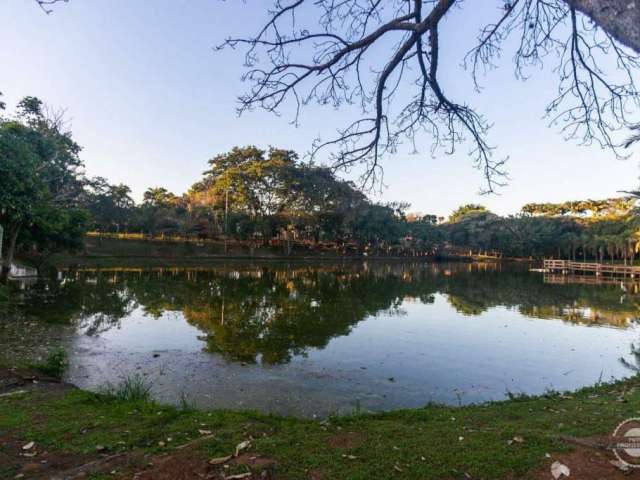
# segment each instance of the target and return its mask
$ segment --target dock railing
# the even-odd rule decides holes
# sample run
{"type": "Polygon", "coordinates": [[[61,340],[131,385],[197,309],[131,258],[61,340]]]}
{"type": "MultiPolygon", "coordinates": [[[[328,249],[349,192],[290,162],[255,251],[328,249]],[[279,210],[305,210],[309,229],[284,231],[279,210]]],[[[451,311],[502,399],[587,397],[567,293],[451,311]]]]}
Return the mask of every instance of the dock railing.
{"type": "Polygon", "coordinates": [[[577,273],[591,273],[598,276],[601,275],[629,276],[631,277],[640,276],[640,266],[634,266],[615,264],[589,263],[585,262],[579,262],[567,260],[544,260],[543,267],[546,272],[577,273]]]}

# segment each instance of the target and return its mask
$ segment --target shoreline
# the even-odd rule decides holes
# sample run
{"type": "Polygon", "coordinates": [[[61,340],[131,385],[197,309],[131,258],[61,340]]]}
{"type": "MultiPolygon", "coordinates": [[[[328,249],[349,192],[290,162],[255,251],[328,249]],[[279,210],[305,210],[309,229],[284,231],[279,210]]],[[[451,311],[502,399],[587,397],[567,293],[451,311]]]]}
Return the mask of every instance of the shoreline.
{"type": "Polygon", "coordinates": [[[295,245],[289,254],[281,253],[279,248],[272,246],[250,248],[242,242],[230,243],[227,249],[223,248],[224,242],[218,241],[199,244],[195,241],[113,238],[85,237],[85,249],[79,253],[61,253],[53,255],[48,263],[54,266],[71,266],[79,264],[85,264],[111,262],[115,260],[152,262],[168,264],[172,262],[207,262],[218,263],[224,261],[249,261],[264,262],[268,261],[307,262],[360,262],[364,261],[381,262],[486,262],[494,263],[505,262],[532,263],[540,261],[526,258],[501,258],[492,256],[451,253],[440,253],[424,255],[387,255],[350,252],[342,254],[331,250],[312,250],[295,245]]]}
{"type": "MultiPolygon", "coordinates": [[[[640,404],[640,378],[636,376],[616,382],[587,387],[571,393],[551,393],[534,397],[520,396],[508,400],[465,406],[428,405],[422,408],[312,420],[231,410],[196,410],[185,404],[180,407],[161,405],[145,398],[126,400],[114,394],[95,394],[64,383],[51,383],[42,378],[34,384],[32,372],[26,374],[22,385],[0,388],[0,429],[5,455],[0,457],[0,471],[12,479],[31,472],[30,478],[75,478],[79,471],[89,478],[143,479],[196,478],[288,479],[431,478],[549,478],[549,465],[555,460],[570,466],[573,478],[627,478],[609,462],[614,454],[587,447],[595,439],[610,434],[618,423],[635,415],[640,404]]],[[[5,386],[9,370],[3,369],[0,378],[5,386]]]]}

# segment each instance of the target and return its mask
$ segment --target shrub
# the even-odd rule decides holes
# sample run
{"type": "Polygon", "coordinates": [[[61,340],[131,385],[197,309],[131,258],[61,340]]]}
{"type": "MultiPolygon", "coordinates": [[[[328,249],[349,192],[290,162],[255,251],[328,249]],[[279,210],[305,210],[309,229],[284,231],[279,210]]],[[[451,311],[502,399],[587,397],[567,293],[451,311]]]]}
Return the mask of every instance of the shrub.
{"type": "Polygon", "coordinates": [[[45,375],[56,378],[61,379],[68,364],[66,350],[59,348],[49,354],[45,361],[42,363],[31,365],[31,367],[45,375]]]}

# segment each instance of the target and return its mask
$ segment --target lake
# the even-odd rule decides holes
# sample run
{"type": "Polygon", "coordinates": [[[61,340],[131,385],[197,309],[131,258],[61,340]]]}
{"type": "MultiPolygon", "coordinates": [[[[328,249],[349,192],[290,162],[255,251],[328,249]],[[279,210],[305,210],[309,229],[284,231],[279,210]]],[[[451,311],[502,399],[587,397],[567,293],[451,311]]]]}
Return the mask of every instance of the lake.
{"type": "Polygon", "coordinates": [[[45,349],[60,345],[68,350],[70,363],[65,379],[81,387],[96,390],[135,374],[150,381],[154,397],[164,403],[186,401],[198,407],[246,409],[308,417],[422,406],[430,402],[458,404],[504,399],[511,394],[539,394],[548,389],[569,390],[632,374],[637,360],[632,347],[640,338],[636,320],[640,298],[638,285],[611,280],[609,284],[595,284],[595,277],[567,277],[531,272],[526,265],[479,263],[428,263],[415,261],[271,262],[235,261],[194,268],[117,268],[60,271],[55,278],[15,286],[11,302],[0,315],[0,360],[10,364],[44,354],[45,349]]]}

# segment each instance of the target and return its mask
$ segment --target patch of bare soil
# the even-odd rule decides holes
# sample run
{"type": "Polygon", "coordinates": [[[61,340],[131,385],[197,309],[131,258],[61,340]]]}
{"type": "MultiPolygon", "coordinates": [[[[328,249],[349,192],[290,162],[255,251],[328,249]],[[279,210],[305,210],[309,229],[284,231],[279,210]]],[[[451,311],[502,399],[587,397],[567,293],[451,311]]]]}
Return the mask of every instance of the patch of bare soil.
{"type": "Polygon", "coordinates": [[[336,434],[329,438],[327,442],[329,446],[333,448],[347,450],[351,449],[356,448],[362,443],[363,439],[362,434],[355,432],[345,432],[347,433],[336,434]]]}
{"type": "Polygon", "coordinates": [[[617,480],[640,478],[640,472],[636,469],[631,469],[625,472],[620,469],[610,462],[617,460],[611,451],[600,449],[596,449],[583,446],[577,446],[573,452],[565,454],[557,454],[552,455],[541,469],[535,472],[529,477],[533,480],[553,480],[553,476],[551,472],[551,465],[557,461],[567,466],[571,472],[569,477],[559,477],[565,480],[602,480],[606,479],[617,480]]]}
{"type": "Polygon", "coordinates": [[[0,368],[0,396],[10,396],[21,391],[30,391],[34,390],[50,392],[64,392],[75,387],[73,385],[63,382],[56,378],[45,376],[34,370],[22,369],[0,368]]]}
{"type": "Polygon", "coordinates": [[[310,471],[309,472],[308,480],[326,480],[325,472],[321,469],[314,469],[310,471]]]}
{"type": "Polygon", "coordinates": [[[148,464],[147,468],[134,474],[134,480],[185,480],[198,479],[227,480],[271,480],[276,479],[274,472],[275,462],[268,458],[258,454],[246,453],[234,458],[223,464],[211,465],[206,457],[197,452],[177,452],[163,457],[158,457],[148,464]]]}
{"type": "Polygon", "coordinates": [[[275,461],[267,457],[262,456],[258,454],[250,453],[243,453],[236,457],[233,461],[236,465],[245,465],[249,467],[253,470],[261,471],[268,470],[272,470],[275,466],[275,461]]]}
{"type": "Polygon", "coordinates": [[[0,472],[11,472],[10,478],[23,479],[45,479],[56,478],[56,474],[73,470],[77,465],[81,465],[91,461],[91,457],[73,454],[64,454],[44,450],[36,444],[25,450],[26,442],[17,440],[3,433],[0,437],[0,472]]]}

